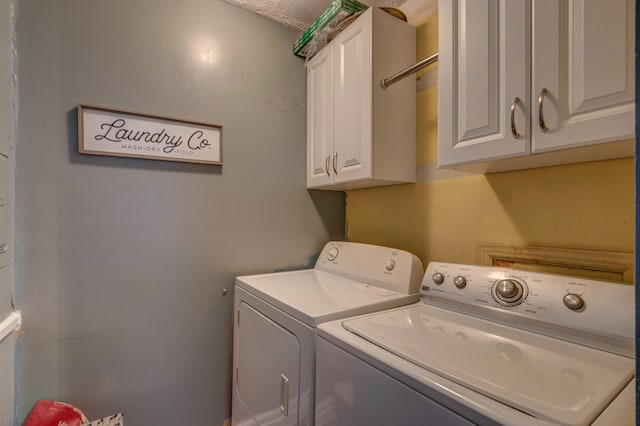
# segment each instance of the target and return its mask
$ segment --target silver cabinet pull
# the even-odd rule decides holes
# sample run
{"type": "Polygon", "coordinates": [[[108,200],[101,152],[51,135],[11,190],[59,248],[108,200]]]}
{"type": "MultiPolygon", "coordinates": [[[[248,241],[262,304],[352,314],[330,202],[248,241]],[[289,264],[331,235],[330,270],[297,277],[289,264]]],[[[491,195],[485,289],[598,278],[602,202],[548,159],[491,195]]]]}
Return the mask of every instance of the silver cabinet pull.
{"type": "Polygon", "coordinates": [[[281,374],[280,402],[280,410],[284,416],[288,416],[289,391],[289,381],[287,377],[283,374],[281,374]]]}
{"type": "Polygon", "coordinates": [[[546,133],[549,130],[545,123],[544,119],[543,110],[543,106],[544,98],[548,91],[545,87],[540,92],[538,99],[539,115],[539,126],[542,131],[546,133]]]}
{"type": "Polygon", "coordinates": [[[519,139],[520,135],[517,130],[515,122],[515,114],[516,108],[520,101],[519,97],[515,97],[511,105],[511,119],[511,128],[512,134],[515,139],[519,139]]]}
{"type": "Polygon", "coordinates": [[[329,164],[329,163],[331,156],[327,156],[326,160],[325,161],[325,171],[328,177],[329,175],[330,177],[329,164]]]}
{"type": "Polygon", "coordinates": [[[336,151],[333,155],[333,168],[334,174],[338,175],[337,166],[337,158],[338,154],[336,151]]]}

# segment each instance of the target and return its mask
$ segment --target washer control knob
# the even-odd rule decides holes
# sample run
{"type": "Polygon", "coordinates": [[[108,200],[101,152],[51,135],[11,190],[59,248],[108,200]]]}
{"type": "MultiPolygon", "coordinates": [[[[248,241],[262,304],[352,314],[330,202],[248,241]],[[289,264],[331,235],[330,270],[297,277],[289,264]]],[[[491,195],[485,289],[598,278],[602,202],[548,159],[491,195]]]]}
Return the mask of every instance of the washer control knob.
{"type": "Polygon", "coordinates": [[[328,249],[327,253],[327,257],[329,261],[333,261],[334,260],[338,257],[339,251],[337,247],[332,247],[328,249]]]}
{"type": "Polygon", "coordinates": [[[385,266],[386,270],[391,271],[395,268],[396,264],[397,263],[393,260],[388,260],[385,266]]]}
{"type": "Polygon", "coordinates": [[[572,310],[578,310],[582,308],[585,304],[584,300],[580,295],[573,293],[568,293],[563,297],[563,301],[566,307],[567,307],[572,310]]]}
{"type": "Polygon", "coordinates": [[[513,280],[508,279],[504,279],[499,281],[496,286],[496,292],[499,297],[504,300],[507,299],[511,299],[516,296],[517,296],[519,288],[518,287],[518,283],[513,280]]]}
{"type": "Polygon", "coordinates": [[[493,297],[500,305],[508,307],[516,306],[522,303],[527,298],[528,290],[526,284],[514,278],[504,278],[506,279],[501,279],[495,282],[491,289],[491,293],[493,297]]]}
{"type": "Polygon", "coordinates": [[[439,285],[443,283],[445,278],[443,274],[439,272],[437,272],[433,274],[432,277],[433,282],[439,285]]]}
{"type": "Polygon", "coordinates": [[[462,289],[467,286],[467,282],[465,278],[461,276],[457,276],[454,280],[454,284],[458,289],[462,289]]]}

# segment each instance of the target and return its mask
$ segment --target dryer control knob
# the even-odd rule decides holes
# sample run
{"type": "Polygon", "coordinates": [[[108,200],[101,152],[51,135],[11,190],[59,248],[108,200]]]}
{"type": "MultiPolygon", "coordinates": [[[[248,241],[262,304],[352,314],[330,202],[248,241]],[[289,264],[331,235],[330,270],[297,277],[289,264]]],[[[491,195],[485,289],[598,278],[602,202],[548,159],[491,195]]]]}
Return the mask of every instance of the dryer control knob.
{"type": "Polygon", "coordinates": [[[462,289],[467,286],[467,282],[465,278],[461,276],[457,276],[454,280],[454,284],[458,289],[462,289]]]}
{"type": "Polygon", "coordinates": [[[437,272],[432,275],[432,279],[434,283],[438,284],[438,285],[443,283],[445,278],[443,274],[439,272],[437,272]]]}
{"type": "Polygon", "coordinates": [[[396,264],[397,263],[393,260],[388,260],[385,266],[386,270],[391,271],[395,268],[396,264]]]}
{"type": "Polygon", "coordinates": [[[568,293],[563,297],[563,301],[566,307],[567,307],[572,310],[578,310],[582,308],[585,304],[584,301],[580,295],[573,293],[568,293]]]}
{"type": "Polygon", "coordinates": [[[338,248],[334,247],[332,247],[328,249],[327,253],[327,257],[329,261],[331,261],[335,260],[338,256],[339,253],[338,248]]]}

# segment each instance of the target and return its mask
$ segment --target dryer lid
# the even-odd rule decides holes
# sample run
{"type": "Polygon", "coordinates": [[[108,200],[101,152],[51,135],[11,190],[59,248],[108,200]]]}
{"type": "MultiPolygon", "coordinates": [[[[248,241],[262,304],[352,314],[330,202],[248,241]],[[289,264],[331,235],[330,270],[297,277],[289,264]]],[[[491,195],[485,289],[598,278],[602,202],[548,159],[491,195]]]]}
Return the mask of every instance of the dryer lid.
{"type": "Polygon", "coordinates": [[[351,332],[407,360],[457,383],[538,418],[566,425],[582,425],[592,422],[598,415],[634,376],[635,360],[625,357],[427,305],[419,304],[409,307],[344,321],[343,326],[351,332]]]}

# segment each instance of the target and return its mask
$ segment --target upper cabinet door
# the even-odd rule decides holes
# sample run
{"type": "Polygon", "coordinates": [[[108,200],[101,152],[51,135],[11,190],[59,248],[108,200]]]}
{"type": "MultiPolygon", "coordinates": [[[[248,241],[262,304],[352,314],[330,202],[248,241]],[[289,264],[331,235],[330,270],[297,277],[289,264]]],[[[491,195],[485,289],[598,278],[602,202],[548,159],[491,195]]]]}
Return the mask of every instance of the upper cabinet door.
{"type": "Polygon", "coordinates": [[[459,1],[441,0],[439,4],[440,11],[439,30],[440,51],[439,56],[439,165],[444,166],[482,160],[503,158],[526,154],[529,150],[529,60],[530,56],[528,39],[529,5],[526,0],[463,0],[459,1]]]}
{"type": "Polygon", "coordinates": [[[372,28],[372,19],[358,19],[343,30],[335,39],[333,45],[336,71],[334,85],[334,106],[335,110],[334,121],[334,156],[332,160],[335,174],[334,183],[363,179],[372,177],[372,163],[371,159],[372,141],[372,56],[371,38],[372,28]]]}
{"type": "Polygon", "coordinates": [[[634,137],[634,0],[585,1],[534,0],[533,5],[533,75],[532,79],[533,115],[533,153],[593,144],[614,140],[634,137]]]}
{"type": "Polygon", "coordinates": [[[331,162],[333,151],[333,129],[334,125],[333,98],[333,81],[334,69],[333,56],[330,49],[324,49],[308,62],[307,69],[307,186],[311,188],[328,184],[332,182],[331,162]]]}

